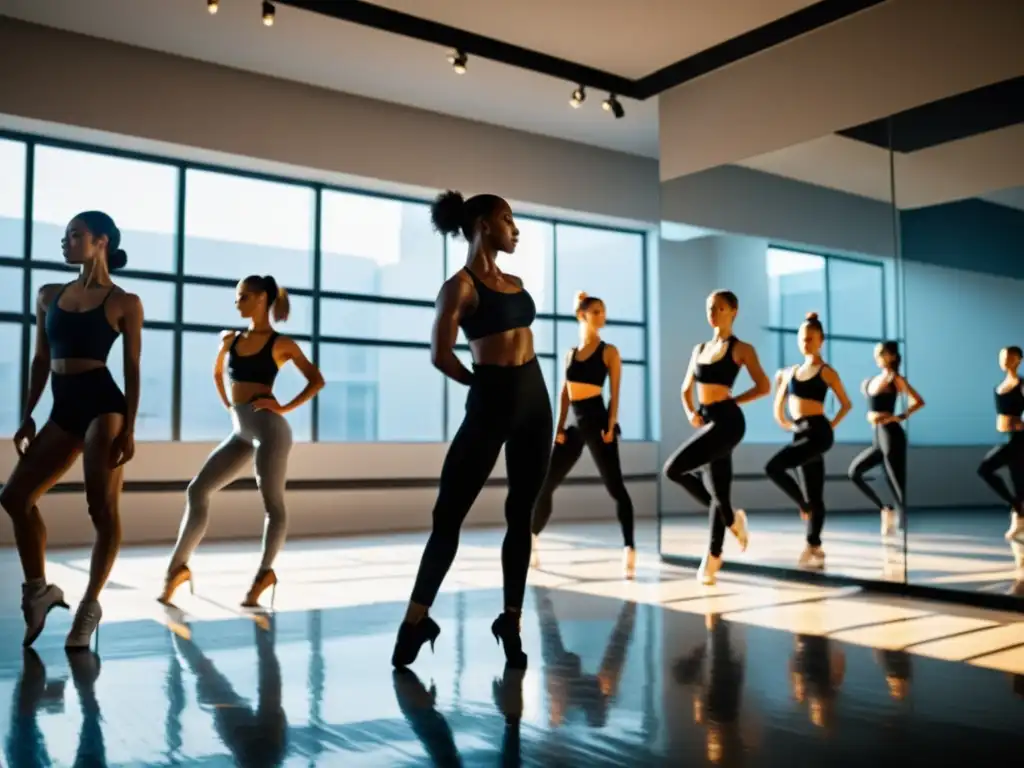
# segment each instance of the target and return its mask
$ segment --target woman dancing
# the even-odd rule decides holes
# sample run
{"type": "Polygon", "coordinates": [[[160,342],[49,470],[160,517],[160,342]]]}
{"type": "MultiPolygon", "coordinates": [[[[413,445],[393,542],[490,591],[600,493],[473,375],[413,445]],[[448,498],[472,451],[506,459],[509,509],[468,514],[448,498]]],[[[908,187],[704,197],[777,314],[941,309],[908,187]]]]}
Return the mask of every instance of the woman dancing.
{"type": "Polygon", "coordinates": [[[523,670],[527,662],[520,639],[521,615],[531,551],[531,515],[549,463],[553,415],[548,393],[535,353],[531,325],[537,315],[534,302],[519,278],[503,273],[496,264],[497,254],[515,251],[519,233],[509,203],[494,195],[478,195],[465,200],[460,193],[449,191],[439,196],[431,209],[435,228],[443,234],[462,234],[469,244],[466,266],[446,281],[440,290],[432,336],[432,364],[453,381],[469,386],[465,416],[444,460],[437,499],[432,514],[432,531],[424,550],[408,608],[399,630],[392,659],[395,668],[412,664],[424,642],[433,645],[441,630],[428,613],[457,552],[461,525],[491,472],[504,444],[508,487],[505,511],[507,528],[501,555],[504,584],[504,610],[492,624],[491,633],[503,644],[508,667],[523,670]],[[474,362],[472,373],[464,367],[453,351],[460,326],[469,341],[474,362]]]}
{"type": "Polygon", "coordinates": [[[623,568],[626,578],[633,578],[635,572],[634,509],[623,479],[618,448],[619,427],[617,421],[622,364],[618,350],[600,339],[600,330],[605,324],[605,306],[602,299],[578,292],[575,307],[579,326],[580,345],[569,350],[565,360],[565,376],[560,398],[560,412],[549,467],[533,513],[533,566],[539,566],[537,540],[551,516],[554,492],[581,456],[584,444],[589,450],[608,492],[615,501],[624,544],[623,568]],[[606,408],[602,393],[605,379],[610,379],[610,399],[606,408]],[[565,428],[570,402],[577,422],[576,426],[565,428]]]}
{"type": "Polygon", "coordinates": [[[821,350],[824,340],[823,328],[816,313],[810,312],[799,329],[798,345],[805,362],[777,373],[774,409],[775,419],[783,429],[794,433],[791,444],[783,448],[768,461],[765,470],[767,476],[798,505],[802,515],[807,521],[807,545],[799,560],[801,567],[824,568],[825,560],[820,538],[826,513],[824,501],[824,454],[833,446],[835,429],[851,409],[852,405],[837,372],[822,359],[821,350]],[[831,421],[824,415],[824,402],[829,390],[834,392],[840,403],[840,409],[831,421]],[[799,470],[804,487],[803,491],[789,472],[793,469],[799,470]],[[785,415],[787,404],[792,420],[785,415]]]}
{"type": "Polygon", "coordinates": [[[67,226],[61,249],[66,263],[80,266],[79,278],[66,285],[49,284],[41,287],[36,300],[36,342],[23,421],[13,438],[19,459],[0,495],[0,504],[11,517],[16,544],[24,573],[22,606],[26,627],[24,645],[29,647],[43,630],[47,614],[54,607],[68,608],[60,588],[45,581],[46,528],[36,505],[41,496],[61,478],[81,453],[88,511],[96,532],[88,584],[66,640],[67,649],[87,649],[103,614],[98,599],[116,559],[121,539],[119,507],[124,465],[134,456],[134,432],[140,394],[140,364],[143,309],[139,298],[113,284],[110,273],[127,265],[127,254],[119,248],[122,235],[109,215],[98,211],[80,213],[67,226]],[[117,336],[123,335],[125,394],[119,389],[105,364],[117,336]],[[53,406],[48,420],[38,434],[31,415],[51,375],[53,406]]]}
{"type": "Polygon", "coordinates": [[[753,346],[734,337],[732,331],[738,308],[738,298],[731,291],[716,291],[707,298],[707,319],[714,331],[711,341],[697,345],[693,350],[681,391],[682,404],[688,420],[697,430],[666,463],[664,473],[668,479],[682,486],[700,504],[710,509],[710,545],[696,575],[703,584],[712,585],[722,564],[722,548],[727,527],[736,537],[743,551],[748,545],[747,519],[744,510],[733,510],[731,503],[732,453],[745,434],[745,421],[740,405],[770,394],[770,382],[763,370],[753,346]],[[733,398],[731,389],[739,372],[745,366],[753,381],[753,387],[733,398]],[[696,382],[698,406],[694,406],[692,391],[696,382]],[[703,479],[696,474],[702,471],[703,479]]]}
{"type": "Polygon", "coordinates": [[[245,331],[224,331],[214,365],[214,382],[222,403],[231,413],[233,431],[209,456],[186,490],[187,502],[176,546],[169,561],[164,588],[158,600],[169,604],[176,589],[186,582],[193,586],[188,560],[206,533],[211,495],[231,482],[253,456],[254,473],[266,512],[261,564],[242,605],[254,609],[264,591],[278,584],[273,564],[284,544],[287,531],[287,514],[284,500],[288,458],[292,443],[291,429],[284,416],[308,401],[324,387],[324,380],[319,370],[309,361],[295,340],[275,332],[270,321],[284,322],[289,314],[289,298],[271,275],[246,277],[237,285],[235,304],[242,318],[250,320],[245,331]],[[273,395],[273,385],[280,368],[291,360],[308,382],[304,389],[289,402],[281,405],[273,395]],[[230,398],[224,382],[225,360],[230,384],[230,398]]]}
{"type": "Polygon", "coordinates": [[[1011,523],[1004,537],[1009,541],[1018,540],[1024,544],[1024,423],[1021,416],[1024,411],[1024,386],[1018,372],[1024,354],[1019,346],[1011,346],[1002,349],[999,354],[999,366],[1006,374],[1005,379],[995,388],[996,431],[1009,435],[1005,443],[990,450],[979,465],[978,474],[1011,510],[1011,523]],[[996,472],[1004,466],[1008,469],[1014,490],[1012,495],[1006,484],[996,472]]]}
{"type": "Polygon", "coordinates": [[[877,345],[873,355],[881,373],[863,382],[862,391],[868,402],[867,421],[874,426],[872,446],[859,454],[850,465],[848,473],[850,479],[881,512],[881,534],[887,536],[897,531],[897,513],[892,507],[885,505],[865,480],[864,475],[879,464],[883,464],[898,512],[898,527],[906,531],[906,511],[905,507],[907,440],[901,424],[926,404],[920,396],[900,373],[901,356],[897,341],[886,341],[877,345]],[[896,401],[901,394],[907,396],[908,404],[904,413],[895,415],[896,401]]]}

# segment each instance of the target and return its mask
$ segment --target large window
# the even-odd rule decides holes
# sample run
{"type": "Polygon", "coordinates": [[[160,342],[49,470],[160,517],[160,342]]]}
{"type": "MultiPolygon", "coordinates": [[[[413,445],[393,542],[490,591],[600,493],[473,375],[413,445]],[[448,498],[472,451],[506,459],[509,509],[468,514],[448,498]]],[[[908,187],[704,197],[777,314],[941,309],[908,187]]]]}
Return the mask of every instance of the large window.
{"type": "MultiPolygon", "coordinates": [[[[467,391],[432,368],[429,351],[435,300],[443,280],[465,264],[466,242],[437,235],[432,228],[428,203],[327,188],[322,185],[11,135],[0,142],[0,384],[23,395],[34,341],[32,298],[41,285],[73,281],[76,272],[61,261],[59,243],[69,218],[81,210],[104,209],[117,220],[130,261],[115,281],[141,298],[145,309],[139,439],[217,441],[232,428],[211,376],[221,330],[245,327],[234,306],[235,284],[249,274],[272,275],[289,293],[292,313],[279,329],[294,338],[323,373],[328,385],[312,403],[288,415],[296,440],[421,442],[451,440],[461,421],[467,391]],[[25,237],[25,212],[31,211],[30,239],[25,237]]],[[[519,216],[520,243],[516,253],[502,258],[502,268],[521,277],[536,302],[535,344],[554,408],[562,374],[560,361],[578,334],[571,301],[578,289],[605,298],[610,312],[604,338],[618,347],[625,362],[620,418],[626,439],[649,438],[645,235],[519,216]]],[[[276,395],[288,401],[306,382],[292,365],[277,378],[276,395]]],[[[20,401],[9,398],[0,407],[0,434],[9,435],[18,425],[20,401]]],[[[110,369],[122,381],[121,344],[111,352],[110,369]]],[[[471,361],[468,341],[460,334],[456,352],[468,365],[471,361]]],[[[52,400],[47,390],[36,410],[37,420],[45,419],[52,400]]]]}
{"type": "MultiPolygon", "coordinates": [[[[770,247],[767,256],[769,334],[772,342],[763,364],[768,373],[797,364],[803,360],[797,346],[798,329],[809,312],[817,312],[826,332],[826,343],[822,355],[838,373],[854,405],[854,410],[837,429],[836,441],[857,443],[870,442],[872,435],[871,427],[863,417],[861,386],[865,380],[878,372],[873,360],[874,346],[886,336],[886,289],[883,263],[807,253],[770,247]]],[[[838,406],[831,394],[827,405],[832,413],[838,406]]]]}

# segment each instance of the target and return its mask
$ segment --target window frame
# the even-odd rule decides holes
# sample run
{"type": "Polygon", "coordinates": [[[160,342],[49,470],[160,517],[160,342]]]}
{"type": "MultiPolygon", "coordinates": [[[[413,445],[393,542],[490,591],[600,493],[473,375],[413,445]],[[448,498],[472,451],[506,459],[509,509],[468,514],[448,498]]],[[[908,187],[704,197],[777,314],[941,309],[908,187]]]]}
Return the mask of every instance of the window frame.
{"type": "MultiPolygon", "coordinates": [[[[25,185],[22,253],[20,258],[0,255],[0,265],[22,269],[23,312],[0,311],[0,321],[21,323],[20,372],[20,409],[26,404],[31,342],[35,319],[31,289],[33,268],[65,272],[72,276],[78,270],[58,262],[32,261],[33,197],[35,190],[35,155],[37,146],[166,165],[176,170],[176,209],[174,219],[174,269],[168,273],[127,268],[117,273],[126,277],[174,284],[173,321],[146,320],[143,327],[173,331],[171,441],[181,441],[183,333],[189,332],[217,333],[224,328],[203,323],[190,323],[184,316],[184,287],[194,285],[235,287],[236,280],[185,274],[187,178],[189,170],[227,174],[241,178],[299,186],[313,191],[312,287],[289,289],[290,294],[312,298],[312,316],[310,334],[288,334],[311,345],[313,364],[319,364],[321,343],[384,347],[402,347],[429,350],[430,343],[324,335],[321,329],[321,299],[351,300],[389,305],[434,308],[434,301],[322,289],[322,233],[324,192],[337,192],[429,206],[429,199],[259,172],[153,154],[0,129],[0,137],[25,144],[25,185]]],[[[642,332],[643,356],[622,361],[642,367],[644,385],[642,438],[637,442],[650,441],[652,433],[651,416],[652,409],[650,316],[649,233],[643,229],[597,225],[573,220],[530,214],[517,214],[517,218],[541,222],[552,226],[552,296],[557,300],[558,235],[560,226],[583,227],[632,235],[640,237],[642,281],[643,320],[609,320],[607,325],[639,328],[642,332]]],[[[538,319],[553,321],[554,352],[537,354],[542,358],[555,360],[556,375],[560,375],[558,363],[563,357],[559,332],[559,321],[575,321],[574,315],[557,314],[557,302],[552,313],[538,313],[538,319]]],[[[448,416],[448,388],[454,384],[445,377],[442,401],[443,440],[451,441],[448,416]]],[[[316,397],[311,402],[311,442],[319,442],[319,403],[316,397]]],[[[438,234],[444,244],[438,268],[439,283],[447,278],[448,239],[438,234]]],[[[557,407],[559,382],[555,381],[553,407],[557,407]]],[[[469,346],[460,343],[456,348],[465,352],[469,346]]]]}

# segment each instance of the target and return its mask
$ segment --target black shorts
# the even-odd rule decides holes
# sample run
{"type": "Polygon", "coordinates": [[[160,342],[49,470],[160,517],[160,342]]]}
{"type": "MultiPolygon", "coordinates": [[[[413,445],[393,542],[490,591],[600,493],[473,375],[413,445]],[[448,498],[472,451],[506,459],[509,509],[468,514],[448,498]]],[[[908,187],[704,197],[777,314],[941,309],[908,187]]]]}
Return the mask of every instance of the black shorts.
{"type": "Polygon", "coordinates": [[[112,413],[127,414],[127,401],[106,366],[89,371],[75,374],[51,374],[51,388],[53,396],[53,404],[49,420],[66,432],[83,439],[92,421],[99,416],[112,413]]]}

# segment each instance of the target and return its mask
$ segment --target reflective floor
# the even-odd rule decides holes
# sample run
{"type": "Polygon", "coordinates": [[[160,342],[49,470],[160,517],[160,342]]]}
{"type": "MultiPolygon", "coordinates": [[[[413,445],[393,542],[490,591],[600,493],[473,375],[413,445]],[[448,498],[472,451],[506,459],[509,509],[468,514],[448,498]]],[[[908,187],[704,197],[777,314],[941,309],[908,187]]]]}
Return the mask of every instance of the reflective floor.
{"type": "MultiPolygon", "coordinates": [[[[977,759],[983,746],[989,766],[1020,764],[1020,725],[1024,720],[1024,622],[1017,616],[866,597],[857,591],[725,575],[716,587],[701,587],[687,570],[660,566],[653,551],[642,552],[637,583],[620,580],[615,528],[597,525],[554,528],[543,540],[541,569],[532,572],[522,630],[531,665],[523,675],[504,674],[502,653],[487,630],[500,605],[499,531],[468,531],[447,588],[432,613],[443,629],[434,654],[424,653],[410,672],[394,674],[388,663],[394,635],[424,536],[292,543],[280,562],[276,614],[247,614],[236,608],[256,558],[254,546],[208,546],[194,560],[197,596],[183,595],[176,609],[164,609],[153,600],[165,551],[126,550],[105,599],[97,654],[65,654],[62,648],[70,617],[56,612],[34,651],[22,652],[16,589],[0,597],[0,729],[4,766],[260,766],[719,765],[734,766],[854,765],[907,758],[942,765],[977,759]]],[[[87,552],[55,553],[48,569],[70,598],[82,593],[87,552]]],[[[0,575],[18,578],[12,552],[2,551],[0,575]]]]}
{"type": "MultiPolygon", "coordinates": [[[[911,513],[905,552],[903,536],[881,537],[878,514],[844,513],[831,516],[822,535],[827,561],[826,572],[857,578],[942,586],[951,589],[974,590],[1024,596],[1024,544],[1008,543],[1003,536],[1010,521],[1006,510],[942,510],[913,509],[911,513]]],[[[724,554],[727,560],[774,567],[794,568],[805,543],[805,525],[794,512],[756,511],[748,513],[752,541],[747,551],[740,553],[731,537],[727,539],[724,554]]],[[[701,557],[707,548],[708,535],[706,518],[702,515],[681,515],[666,518],[662,534],[663,552],[689,557],[701,557]]]]}

